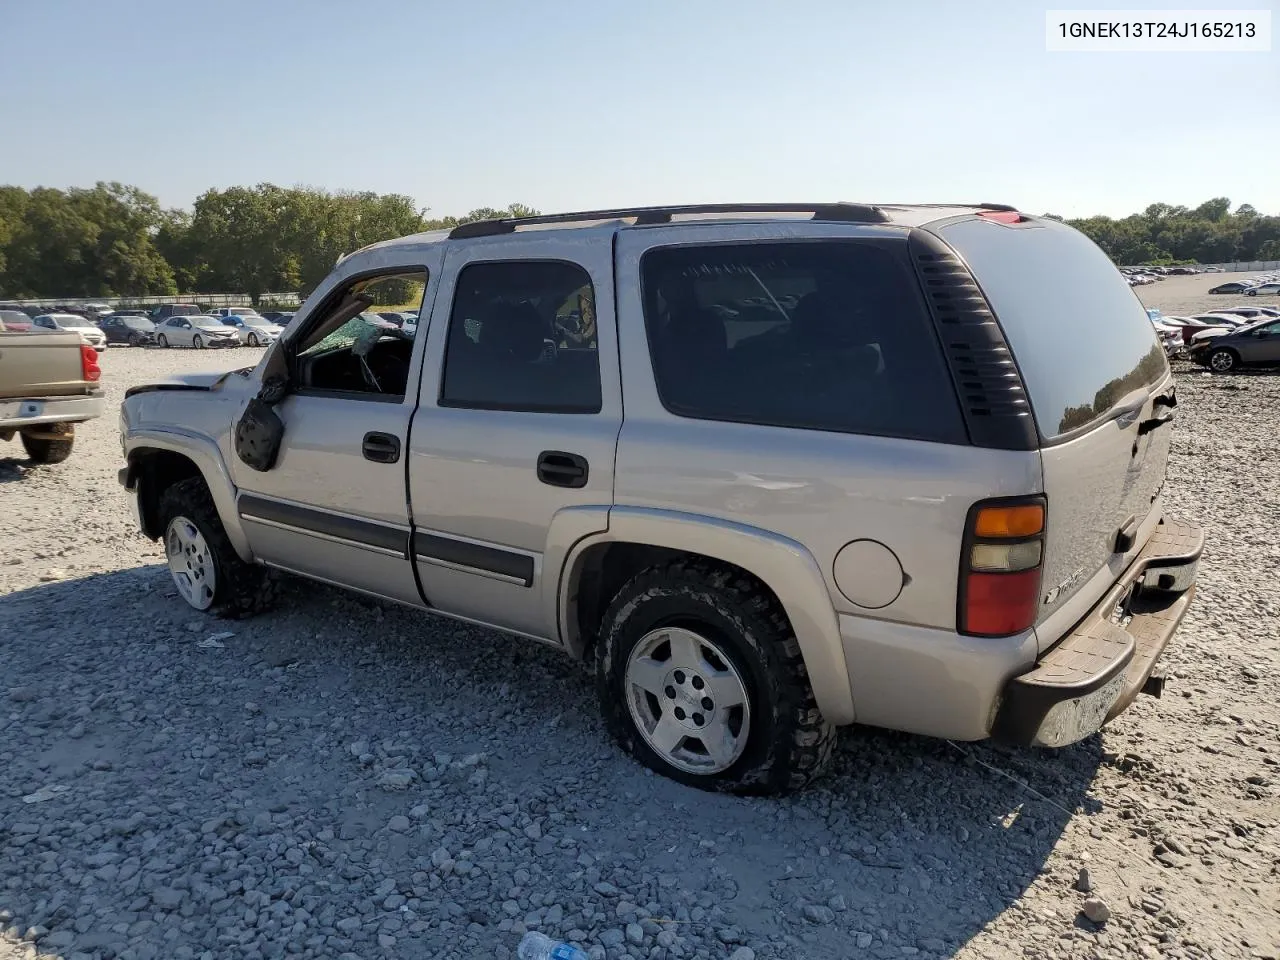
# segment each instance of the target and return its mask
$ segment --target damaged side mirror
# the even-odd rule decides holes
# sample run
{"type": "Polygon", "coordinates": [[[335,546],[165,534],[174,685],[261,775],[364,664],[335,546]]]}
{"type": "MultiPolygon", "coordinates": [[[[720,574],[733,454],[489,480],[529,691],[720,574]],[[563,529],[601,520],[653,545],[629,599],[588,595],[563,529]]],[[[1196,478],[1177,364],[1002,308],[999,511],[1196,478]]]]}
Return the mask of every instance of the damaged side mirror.
{"type": "Polygon", "coordinates": [[[259,393],[249,401],[234,428],[234,445],[238,458],[252,469],[261,472],[270,471],[275,464],[284,435],[285,424],[273,408],[287,395],[288,382],[286,378],[279,376],[267,376],[259,393]]]}

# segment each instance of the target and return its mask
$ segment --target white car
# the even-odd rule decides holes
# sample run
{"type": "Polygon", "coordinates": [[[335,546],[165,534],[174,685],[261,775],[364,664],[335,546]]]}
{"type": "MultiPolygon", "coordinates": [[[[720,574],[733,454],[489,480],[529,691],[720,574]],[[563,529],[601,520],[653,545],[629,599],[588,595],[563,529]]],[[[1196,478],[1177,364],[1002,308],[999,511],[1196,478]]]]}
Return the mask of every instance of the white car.
{"type": "Polygon", "coordinates": [[[106,337],[103,331],[86,318],[74,314],[55,313],[36,316],[32,321],[32,326],[52,330],[65,330],[79,333],[84,340],[98,352],[104,352],[107,347],[106,337]]]}
{"type": "Polygon", "coordinates": [[[198,315],[171,317],[156,326],[156,342],[160,347],[186,346],[198,349],[239,346],[240,342],[237,330],[233,327],[225,325],[218,317],[198,315]]]}
{"type": "Polygon", "coordinates": [[[1270,281],[1258,285],[1244,292],[1247,296],[1270,295],[1275,295],[1280,294],[1280,281],[1270,281]]]}
{"type": "Polygon", "coordinates": [[[250,315],[235,314],[219,317],[222,323],[235,330],[241,343],[251,346],[264,346],[273,342],[283,331],[283,327],[256,314],[250,315]]]}

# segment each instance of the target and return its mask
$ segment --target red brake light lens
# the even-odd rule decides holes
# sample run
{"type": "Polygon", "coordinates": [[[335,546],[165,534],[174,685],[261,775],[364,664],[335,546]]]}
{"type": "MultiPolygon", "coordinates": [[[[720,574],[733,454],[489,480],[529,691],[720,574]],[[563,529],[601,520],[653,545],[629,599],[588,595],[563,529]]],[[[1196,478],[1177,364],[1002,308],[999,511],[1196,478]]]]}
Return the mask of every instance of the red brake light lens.
{"type": "Polygon", "coordinates": [[[973,636],[1000,637],[1016,634],[1033,627],[1038,612],[1047,504],[1042,496],[1010,500],[999,500],[975,504],[969,512],[960,570],[958,631],[973,636]]]}
{"type": "Polygon", "coordinates": [[[96,350],[91,346],[81,344],[82,380],[89,382],[96,382],[100,380],[101,371],[96,350]]]}

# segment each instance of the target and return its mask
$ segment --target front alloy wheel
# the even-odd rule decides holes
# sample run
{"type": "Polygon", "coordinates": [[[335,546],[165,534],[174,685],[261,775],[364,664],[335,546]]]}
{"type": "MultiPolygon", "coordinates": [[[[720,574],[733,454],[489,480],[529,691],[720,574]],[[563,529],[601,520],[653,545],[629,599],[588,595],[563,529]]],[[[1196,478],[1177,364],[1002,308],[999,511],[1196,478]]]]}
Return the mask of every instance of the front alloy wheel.
{"type": "Polygon", "coordinates": [[[204,341],[200,335],[197,334],[193,336],[192,343],[193,348],[198,349],[204,349],[204,341]]]}
{"type": "Polygon", "coordinates": [[[1213,371],[1222,373],[1229,372],[1236,366],[1236,359],[1235,355],[1232,351],[1225,349],[1221,349],[1213,352],[1209,358],[1209,366],[1213,371]]]}
{"type": "Polygon", "coordinates": [[[185,601],[195,609],[203,611],[211,607],[217,588],[217,573],[208,544],[198,528],[184,516],[176,516],[169,522],[164,538],[166,554],[171,575],[178,590],[185,601]]]}
{"type": "Polygon", "coordinates": [[[255,347],[259,346],[259,342],[257,336],[251,332],[248,336],[248,346],[255,347]]]}

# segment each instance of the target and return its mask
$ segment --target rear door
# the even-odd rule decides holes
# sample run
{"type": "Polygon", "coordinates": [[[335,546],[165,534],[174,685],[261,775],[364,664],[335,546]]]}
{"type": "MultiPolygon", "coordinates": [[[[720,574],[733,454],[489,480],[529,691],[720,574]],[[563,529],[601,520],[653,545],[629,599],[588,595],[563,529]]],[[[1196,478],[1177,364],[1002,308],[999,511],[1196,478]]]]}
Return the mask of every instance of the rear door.
{"type": "Polygon", "coordinates": [[[412,550],[427,601],[444,612],[545,639],[554,639],[558,574],[568,549],[580,537],[606,528],[613,497],[615,451],[622,415],[614,309],[612,249],[608,233],[551,235],[544,231],[450,247],[427,337],[426,365],[409,448],[410,502],[415,525],[412,550]]]}
{"type": "Polygon", "coordinates": [[[1048,499],[1046,548],[1040,621],[1061,609],[1084,614],[1142,547],[1158,520],[1171,434],[1173,383],[1166,359],[1143,306],[1105,254],[1084,235],[1054,220],[1034,220],[1012,225],[968,217],[937,230],[967,262],[997,316],[1026,385],[1040,433],[1045,493],[1048,499]]]}

